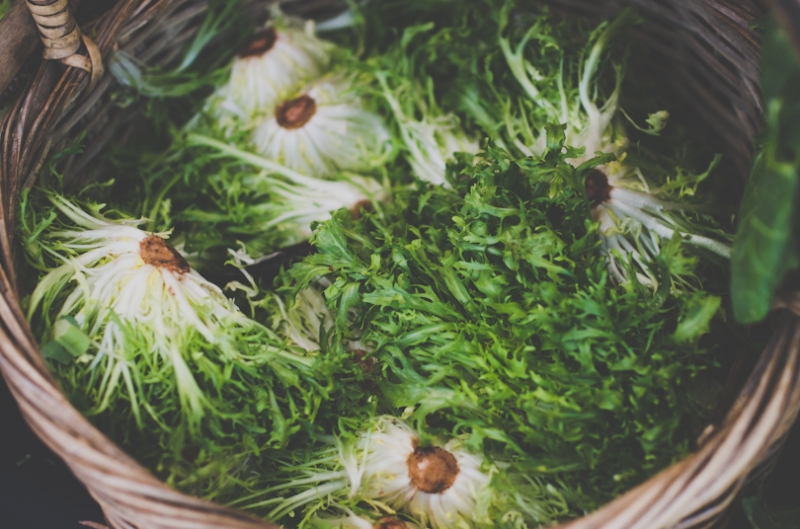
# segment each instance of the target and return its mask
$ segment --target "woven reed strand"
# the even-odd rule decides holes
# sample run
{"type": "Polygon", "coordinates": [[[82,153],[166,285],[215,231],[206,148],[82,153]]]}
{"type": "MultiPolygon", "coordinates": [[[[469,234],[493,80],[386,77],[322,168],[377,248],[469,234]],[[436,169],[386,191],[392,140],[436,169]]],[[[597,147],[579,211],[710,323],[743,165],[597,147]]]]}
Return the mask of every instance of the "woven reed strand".
{"type": "MultiPolygon", "coordinates": [[[[18,191],[32,183],[49,149],[63,145],[64,138],[86,129],[90,144],[82,156],[71,159],[72,168],[85,166],[125,120],[114,114],[108,96],[115,84],[108,75],[88,94],[82,92],[89,82],[87,73],[44,63],[22,98],[6,113],[0,129],[0,369],[30,426],[69,466],[103,508],[109,524],[114,528],[165,529],[262,529],[275,527],[236,511],[183,495],[166,487],[89,424],[65,399],[48,371],[21,310],[16,290],[13,231],[18,191]]],[[[791,313],[799,305],[789,295],[774,336],[729,413],[696,454],[675,465],[591,515],[562,526],[569,529],[630,528],[655,529],[708,527],[721,517],[760,462],[776,454],[800,408],[800,315],[791,313]]],[[[757,0],[550,0],[557,8],[597,17],[626,3],[637,6],[650,22],[639,36],[663,57],[664,77],[717,132],[720,147],[733,162],[734,178],[746,175],[751,155],[751,138],[762,122],[758,85],[758,41],[746,28],[766,8],[757,0]]],[[[83,30],[93,33],[104,57],[115,44],[145,62],[166,63],[173,57],[163,47],[200,24],[206,2],[187,0],[119,0],[107,14],[83,30]]]]}

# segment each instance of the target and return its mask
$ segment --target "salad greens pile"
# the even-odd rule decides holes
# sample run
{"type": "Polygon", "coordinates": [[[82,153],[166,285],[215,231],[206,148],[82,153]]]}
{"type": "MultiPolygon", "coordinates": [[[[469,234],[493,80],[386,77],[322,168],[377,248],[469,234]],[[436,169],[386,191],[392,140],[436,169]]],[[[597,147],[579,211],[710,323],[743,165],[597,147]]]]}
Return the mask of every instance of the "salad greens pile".
{"type": "MultiPolygon", "coordinates": [[[[543,159],[510,162],[507,156],[489,147],[481,162],[452,165],[452,190],[439,186],[397,193],[392,204],[356,219],[344,210],[317,228],[312,240],[318,252],[288,270],[281,290],[290,294],[326,279],[325,295],[337,316],[333,341],[356,343],[368,365],[362,384],[373,391],[378,412],[401,410],[423,443],[445,434],[459,437],[466,446],[506,470],[491,482],[493,492],[501,491],[511,470],[552,485],[539,499],[534,513],[520,512],[525,523],[540,523],[563,514],[563,505],[588,511],[688,450],[686,410],[696,403],[693,386],[711,361],[700,340],[720,306],[720,298],[695,289],[674,297],[666,278],[657,293],[635,279],[616,286],[598,249],[599,227],[589,219],[589,204],[573,183],[582,175],[564,161],[563,143],[554,142],[543,159]]],[[[656,278],[693,274],[698,260],[682,253],[679,238],[666,243],[652,265],[656,278]]],[[[331,503],[357,510],[348,487],[341,487],[341,497],[306,497],[312,514],[331,503]]],[[[302,466],[283,477],[288,485],[318,479],[328,485],[331,471],[324,466],[317,477],[302,466]]],[[[503,509],[488,515],[499,525],[511,508],[503,504],[503,509]]],[[[292,456],[308,464],[316,456],[304,449],[292,456]]],[[[270,515],[278,515],[296,504],[278,504],[270,515]]],[[[273,492],[269,487],[259,500],[273,492]]]]}
{"type": "Polygon", "coordinates": [[[98,182],[69,197],[58,173],[22,198],[19,234],[31,267],[28,315],[65,393],[98,427],[173,487],[232,505],[292,527],[535,527],[589,512],[688,453],[716,407],[720,385],[716,378],[726,347],[740,338],[724,302],[731,237],[716,217],[708,187],[719,158],[667,120],[669,99],[635,87],[638,54],[625,43],[640,19],[630,9],[597,26],[514,1],[385,0],[350,9],[327,41],[315,34],[314,26],[273,10],[271,21],[245,41],[226,41],[237,54],[226,66],[203,63],[204,46],[242,21],[216,25],[217,15],[236,8],[214,2],[208,20],[181,65],[173,72],[148,71],[124,55],[113,60],[113,72],[126,88],[124,102],[145,101],[152,134],[112,148],[97,164],[98,182]],[[258,266],[300,243],[313,251],[274,275],[260,276],[258,266]]]}

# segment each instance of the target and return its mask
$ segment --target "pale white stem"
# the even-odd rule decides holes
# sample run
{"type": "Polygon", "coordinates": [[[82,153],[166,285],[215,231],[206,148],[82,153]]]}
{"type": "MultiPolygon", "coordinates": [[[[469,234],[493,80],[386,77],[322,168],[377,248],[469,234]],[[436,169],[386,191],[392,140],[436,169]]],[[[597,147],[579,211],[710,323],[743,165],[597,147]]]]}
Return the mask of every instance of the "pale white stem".
{"type": "Polygon", "coordinates": [[[211,147],[251,165],[261,168],[273,173],[278,174],[296,183],[309,187],[313,187],[319,184],[319,180],[303,175],[284,166],[255,154],[240,149],[211,138],[197,134],[190,134],[186,140],[191,144],[211,147]]]}
{"type": "Polygon", "coordinates": [[[644,227],[663,238],[670,240],[676,231],[688,243],[698,247],[704,248],[723,257],[730,258],[731,249],[728,245],[700,235],[690,234],[669,228],[660,223],[657,219],[639,209],[632,207],[620,202],[611,206],[622,214],[639,221],[644,227]]]}
{"type": "Polygon", "coordinates": [[[547,111],[549,115],[554,115],[554,109],[551,103],[545,98],[541,94],[539,90],[532,81],[525,68],[524,49],[536,28],[536,26],[532,26],[522,39],[513,52],[508,39],[504,38],[499,39],[500,47],[513,74],[531,100],[541,108],[547,111]]]}
{"type": "Polygon", "coordinates": [[[296,495],[285,500],[274,510],[268,514],[267,518],[272,519],[279,519],[296,508],[303,505],[316,496],[323,497],[346,488],[346,482],[342,481],[337,481],[312,488],[296,495]]]}

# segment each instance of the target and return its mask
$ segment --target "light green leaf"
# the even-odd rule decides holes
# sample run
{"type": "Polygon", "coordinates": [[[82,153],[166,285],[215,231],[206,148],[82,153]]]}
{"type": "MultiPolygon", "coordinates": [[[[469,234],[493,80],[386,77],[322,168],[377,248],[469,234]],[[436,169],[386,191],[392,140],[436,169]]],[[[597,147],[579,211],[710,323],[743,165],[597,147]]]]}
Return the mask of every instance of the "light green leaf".
{"type": "Polygon", "coordinates": [[[677,342],[686,342],[697,338],[708,331],[709,324],[719,308],[721,303],[721,298],[713,296],[709,296],[693,306],[683,317],[679,322],[672,338],[677,342]]]}
{"type": "Polygon", "coordinates": [[[53,329],[54,342],[58,343],[64,350],[76,358],[84,354],[88,351],[91,344],[90,338],[79,328],[77,323],[73,317],[65,317],[56,322],[53,329]]]}

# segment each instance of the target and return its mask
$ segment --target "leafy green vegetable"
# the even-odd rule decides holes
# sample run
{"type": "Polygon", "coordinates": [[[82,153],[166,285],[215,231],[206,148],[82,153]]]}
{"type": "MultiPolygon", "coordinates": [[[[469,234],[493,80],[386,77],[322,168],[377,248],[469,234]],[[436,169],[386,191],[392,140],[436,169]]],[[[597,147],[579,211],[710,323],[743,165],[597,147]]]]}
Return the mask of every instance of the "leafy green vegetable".
{"type": "Polygon", "coordinates": [[[130,104],[132,100],[141,98],[170,99],[180,98],[217,85],[225,78],[228,69],[223,63],[227,60],[230,47],[234,48],[241,37],[241,30],[248,25],[240,0],[227,1],[213,0],[209,4],[205,19],[185,51],[178,65],[170,69],[145,65],[126,52],[120,51],[112,55],[109,61],[109,71],[126,90],[117,95],[120,104],[130,104]],[[197,61],[202,54],[203,60],[197,61]]]}
{"type": "Polygon", "coordinates": [[[23,203],[23,230],[32,264],[45,273],[28,301],[29,317],[47,342],[42,352],[57,363],[52,365],[71,401],[114,438],[143,443],[132,445],[132,452],[170,477],[208,477],[211,467],[219,467],[221,483],[215,493],[223,493],[225,480],[232,480],[230,459],[242,462],[249,456],[284,446],[301,430],[310,428],[326,394],[335,388],[330,374],[338,369],[340,354],[319,355],[319,330],[293,326],[297,343],[284,334],[280,319],[271,328],[246,317],[220,290],[191,269],[183,257],[165,242],[166,233],[150,234],[136,227],[143,220],[124,218],[113,220],[101,215],[99,204],[81,208],[56,195],[51,195],[52,209],[39,222],[23,203]]]}
{"type": "Polygon", "coordinates": [[[144,197],[140,212],[152,218],[149,228],[176,226],[182,234],[180,242],[200,267],[219,268],[229,249],[242,242],[250,255],[257,257],[308,239],[310,222],[327,219],[331,211],[344,207],[357,211],[387,197],[383,165],[393,159],[392,141],[382,118],[374,112],[359,72],[336,69],[341,51],[314,36],[309,28],[273,9],[274,21],[251,38],[234,61],[224,85],[215,92],[182,130],[172,130],[172,145],[140,170],[135,180],[143,181],[133,193],[144,197]]]}
{"type": "MultiPolygon", "coordinates": [[[[557,19],[541,6],[498,0],[384,0],[353,10],[356,27],[334,35],[345,49],[294,32],[314,61],[283,88],[258,83],[259,95],[276,96],[244,110],[230,96],[264,70],[204,65],[198,52],[223,23],[210,17],[183,64],[160,81],[147,71],[133,97],[179,95],[180,119],[155,98],[145,100],[154,134],[113,150],[96,171],[117,177],[83,192],[84,201],[54,209],[37,189],[24,203],[19,237],[42,283],[27,302],[46,353],[75,406],[91,414],[98,426],[169,483],[191,493],[229,503],[291,525],[372,527],[387,515],[422,525],[447,526],[453,514],[462,526],[531,526],[561,520],[596,507],[687,452],[713,406],[715,351],[730,340],[715,254],[727,255],[726,237],[702,205],[717,159],[702,149],[702,163],[687,155],[686,142],[646,89],[630,95],[637,103],[622,111],[629,54],[623,31],[639,19],[630,10],[594,29],[578,18],[557,19]],[[243,279],[193,307],[210,332],[185,325],[166,341],[150,321],[130,320],[119,305],[95,304],[95,275],[113,267],[119,258],[87,234],[86,221],[143,238],[166,235],[194,274],[230,264],[242,268],[243,279]],[[468,502],[441,511],[372,488],[390,457],[364,440],[380,430],[394,431],[407,450],[442,448],[463,457],[472,479],[468,502]],[[274,287],[248,275],[256,257],[310,236],[317,252],[279,275],[274,287]],[[330,128],[302,127],[319,103],[355,119],[325,119],[330,128]],[[107,329],[121,329],[123,345],[113,359],[103,347],[107,329]],[[237,88],[221,87],[207,100],[202,85],[230,80],[240,72],[237,88]],[[314,99],[312,90],[334,79],[337,83],[331,100],[314,99]],[[279,119],[307,137],[272,134],[279,119]],[[197,78],[185,75],[192,67],[206,73],[197,78]]],[[[401,470],[409,454],[392,455],[401,470]]]]}
{"type": "MultiPolygon", "coordinates": [[[[190,134],[187,139],[189,145],[215,148],[214,157],[229,157],[262,171],[239,171],[235,178],[243,178],[242,185],[255,193],[255,200],[242,205],[251,219],[252,227],[242,221],[230,227],[231,231],[240,235],[250,235],[256,239],[278,241],[284,245],[302,241],[310,236],[310,226],[312,222],[327,219],[331,212],[344,207],[355,212],[366,205],[386,199],[386,191],[376,180],[349,173],[338,173],[336,180],[326,180],[310,177],[276,163],[267,158],[244,151],[208,137],[197,134],[190,134]]],[[[211,218],[213,214],[195,207],[187,209],[185,216],[192,216],[196,219],[211,218]]],[[[264,250],[248,241],[250,250],[264,250]]],[[[219,218],[227,220],[222,214],[219,218]]]]}
{"type": "Polygon", "coordinates": [[[456,152],[478,152],[477,141],[464,133],[456,115],[443,112],[435,100],[432,83],[428,80],[427,84],[415,82],[411,74],[414,68],[414,59],[408,55],[408,46],[416,36],[424,34],[433,28],[433,22],[406,28],[400,40],[400,44],[388,53],[372,59],[367,64],[380,86],[380,93],[389,108],[403,152],[415,176],[424,181],[439,185],[446,184],[445,175],[446,163],[452,160],[456,152]]]}
{"type": "Polygon", "coordinates": [[[296,450],[283,460],[275,480],[279,483],[260,493],[236,501],[247,509],[259,504],[275,504],[268,516],[272,520],[305,506],[299,527],[364,527],[355,513],[368,519],[380,519],[400,513],[415,522],[415,526],[433,528],[499,526],[524,527],[531,524],[539,525],[567,514],[567,504],[561,493],[544,478],[524,475],[516,467],[517,461],[486,462],[478,452],[467,444],[465,437],[441,438],[423,444],[417,432],[402,420],[390,415],[374,417],[356,434],[329,440],[312,450],[296,450]],[[343,519],[330,512],[323,512],[330,505],[351,515],[343,519]],[[257,501],[271,494],[280,498],[257,501]]]}
{"type": "MultiPolygon", "coordinates": [[[[405,410],[424,441],[444,432],[466,436],[468,446],[484,450],[489,458],[515,457],[515,465],[532,475],[558,481],[572,509],[589,509],[688,450],[684,411],[692,402],[688,390],[710,361],[698,343],[719,307],[720,299],[701,292],[673,297],[668,289],[656,296],[636,280],[615,287],[598,250],[598,225],[590,220],[589,205],[574,184],[581,174],[566,162],[562,143],[555,142],[542,158],[515,162],[502,152],[489,147],[476,165],[467,157],[450,172],[453,191],[436,186],[396,194],[395,203],[357,220],[342,212],[320,226],[311,241],[319,251],[288,271],[287,292],[306,286],[322,275],[330,285],[324,293],[337,315],[336,340],[356,341],[378,364],[366,377],[376,389],[379,410],[405,410]]],[[[666,243],[654,263],[654,275],[667,278],[671,273],[692,274],[696,261],[683,255],[679,237],[666,243]]]]}
{"type": "Polygon", "coordinates": [[[798,204],[800,200],[800,99],[796,86],[800,85],[800,60],[785,33],[772,21],[767,29],[762,52],[762,88],[767,117],[767,128],[749,180],[739,217],[739,229],[736,236],[732,259],[732,300],[736,318],[743,323],[752,323],[763,319],[770,309],[773,297],[786,273],[800,264],[798,249],[798,204]]]}
{"type": "Polygon", "coordinates": [[[282,99],[296,91],[305,82],[317,78],[328,69],[333,49],[329,42],[318,39],[301,20],[285,18],[277,7],[273,5],[271,21],[248,40],[232,63],[229,77],[208,101],[205,110],[217,120],[220,128],[229,133],[236,128],[251,128],[255,122],[272,112],[282,99]]]}
{"type": "MultiPolygon", "coordinates": [[[[675,160],[658,160],[641,152],[637,145],[631,145],[619,108],[627,54],[620,42],[625,30],[639,21],[633,10],[626,10],[612,20],[589,32],[571,20],[554,23],[546,10],[522,12],[511,2],[488,2],[481,8],[472,5],[455,8],[455,26],[436,27],[431,23],[406,26],[398,45],[367,61],[367,67],[375,69],[385,93],[388,89],[387,70],[403,81],[398,89],[402,97],[387,96],[407,147],[415,144],[411,128],[422,124],[406,118],[410,115],[447,115],[435,104],[435,92],[446,91],[443,101],[463,113],[500,147],[517,156],[539,156],[555,136],[552,127],[561,125],[569,151],[567,159],[577,167],[589,160],[597,170],[587,176],[586,191],[594,205],[592,215],[600,221],[604,247],[615,281],[626,281],[629,275],[617,264],[618,257],[633,256],[640,280],[658,288],[648,264],[659,251],[659,241],[679,236],[702,253],[711,252],[728,257],[727,235],[717,228],[699,204],[688,206],[677,201],[676,197],[698,201],[697,186],[707,178],[719,159],[712,160],[707,171],[697,173],[669,165],[675,160]],[[413,72],[427,76],[424,87],[414,90],[413,72]],[[572,36],[580,29],[590,34],[585,46],[572,36]],[[440,71],[455,72],[455,80],[444,79],[440,71]],[[411,110],[397,111],[400,101],[411,110]],[[605,157],[594,159],[595,153],[604,153],[605,157]]],[[[657,135],[664,129],[668,113],[660,110],[646,117],[650,128],[632,126],[646,135],[657,135]]],[[[411,149],[410,164],[419,177],[420,156],[411,149]]],[[[424,151],[437,153],[438,145],[432,138],[424,151]]],[[[463,146],[452,150],[471,151],[463,146]]],[[[446,137],[445,129],[437,133],[446,137]]]]}
{"type": "Polygon", "coordinates": [[[367,172],[379,170],[393,157],[391,136],[381,116],[366,107],[362,98],[358,96],[359,82],[357,75],[338,73],[322,77],[308,84],[289,98],[280,101],[273,112],[267,115],[254,132],[252,142],[259,153],[305,175],[316,177],[333,177],[338,172],[367,172]]]}

